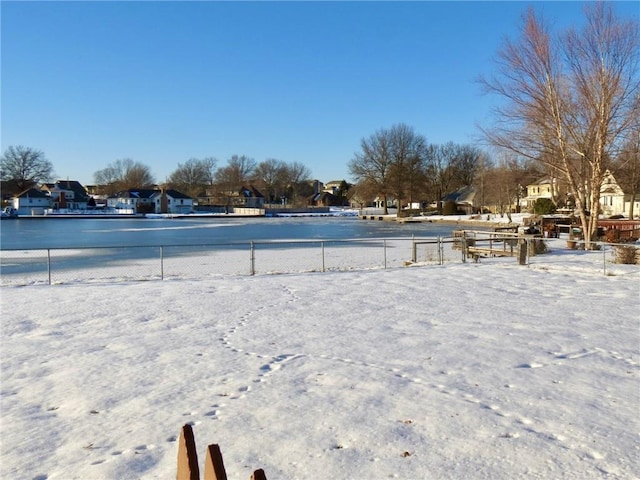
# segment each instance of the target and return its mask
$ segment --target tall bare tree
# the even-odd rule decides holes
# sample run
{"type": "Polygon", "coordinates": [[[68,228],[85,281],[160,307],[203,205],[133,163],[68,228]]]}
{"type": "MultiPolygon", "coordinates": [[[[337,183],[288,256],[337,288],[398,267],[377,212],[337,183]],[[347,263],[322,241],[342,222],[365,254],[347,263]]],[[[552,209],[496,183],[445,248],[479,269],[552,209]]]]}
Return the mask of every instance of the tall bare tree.
{"type": "Polygon", "coordinates": [[[464,144],[454,144],[453,151],[453,157],[451,162],[452,174],[456,183],[462,186],[473,185],[479,168],[483,162],[487,162],[486,154],[480,149],[472,145],[464,144]]]}
{"type": "Polygon", "coordinates": [[[256,163],[254,159],[244,155],[234,155],[228,159],[227,165],[218,169],[215,174],[215,185],[217,192],[218,201],[224,203],[227,207],[232,204],[241,187],[252,179],[256,168],[256,163]]]}
{"type": "Polygon", "coordinates": [[[14,183],[18,189],[22,191],[30,188],[40,182],[51,180],[53,175],[53,165],[46,158],[43,152],[29,147],[20,145],[16,146],[9,146],[4,153],[0,162],[0,178],[4,181],[10,181],[14,183]]]}
{"type": "Polygon", "coordinates": [[[265,200],[269,203],[278,202],[280,198],[284,193],[287,181],[287,166],[285,162],[276,159],[270,158],[258,164],[255,170],[255,176],[258,187],[265,196],[265,200]]]}
{"type": "Polygon", "coordinates": [[[490,80],[482,80],[488,91],[507,99],[506,106],[496,108],[497,120],[495,129],[483,131],[493,144],[544,163],[565,180],[578,208],[587,248],[597,232],[600,191],[607,163],[615,154],[626,133],[639,113],[638,45],[639,39],[637,22],[620,20],[614,15],[611,4],[599,3],[585,7],[586,25],[579,31],[573,29],[554,37],[546,23],[531,8],[525,14],[519,40],[506,42],[497,55],[498,76],[490,80]]]}
{"type": "Polygon", "coordinates": [[[427,190],[430,200],[437,202],[438,208],[438,212],[442,214],[442,204],[440,201],[446,193],[453,189],[454,176],[454,172],[451,166],[454,157],[455,147],[452,141],[444,145],[436,144],[430,144],[427,149],[426,158],[426,168],[427,190]]]}
{"type": "Polygon", "coordinates": [[[173,188],[175,188],[182,192],[195,198],[213,184],[217,160],[212,157],[207,157],[202,159],[192,158],[188,160],[183,164],[178,164],[178,168],[169,176],[167,183],[173,188]]]}
{"type": "Polygon", "coordinates": [[[155,180],[149,167],[141,162],[137,162],[129,158],[117,160],[105,168],[94,173],[94,181],[99,185],[103,187],[105,193],[109,195],[125,190],[133,188],[150,188],[154,186],[155,180]]]}
{"type": "Polygon", "coordinates": [[[287,186],[286,195],[290,200],[292,204],[300,206],[306,204],[306,198],[314,193],[311,184],[310,184],[311,172],[309,168],[300,162],[296,161],[286,164],[285,172],[285,182],[287,186]]]}
{"type": "Polygon", "coordinates": [[[373,134],[366,138],[361,139],[361,151],[354,154],[354,158],[348,164],[349,171],[359,185],[360,183],[365,188],[359,188],[363,192],[371,192],[375,191],[375,194],[382,197],[383,201],[384,214],[388,214],[388,199],[391,192],[391,171],[393,163],[391,151],[391,139],[389,130],[385,129],[380,129],[373,134]]]}
{"type": "Polygon", "coordinates": [[[431,144],[427,146],[425,163],[427,190],[431,200],[438,201],[439,211],[442,212],[441,198],[450,192],[464,186],[473,185],[480,168],[489,161],[486,154],[479,149],[471,145],[459,144],[449,142],[445,144],[431,144]]]}
{"type": "Polygon", "coordinates": [[[390,181],[391,193],[395,196],[399,204],[398,215],[402,215],[402,207],[407,200],[410,207],[414,199],[425,193],[425,166],[427,142],[425,137],[415,132],[414,128],[401,123],[392,126],[388,133],[390,142],[391,167],[390,172],[390,181]]]}
{"type": "Polygon", "coordinates": [[[233,155],[228,161],[226,166],[219,168],[215,176],[216,182],[229,185],[232,189],[237,189],[250,180],[254,173],[256,167],[256,163],[254,159],[243,155],[233,155]]]}
{"type": "Polygon", "coordinates": [[[488,169],[483,177],[483,181],[485,189],[485,198],[488,204],[496,205],[497,213],[510,215],[513,211],[520,212],[521,205],[521,201],[526,191],[526,186],[539,178],[540,174],[536,169],[535,165],[532,161],[515,156],[504,151],[498,160],[496,165],[488,169]]]}
{"type": "Polygon", "coordinates": [[[411,202],[419,192],[425,192],[425,179],[424,175],[427,144],[425,137],[415,132],[413,127],[401,123],[395,125],[388,129],[380,129],[368,137],[361,140],[361,151],[356,153],[349,163],[349,170],[351,174],[361,186],[359,192],[368,192],[375,191],[377,195],[383,199],[384,214],[388,213],[388,200],[390,196],[394,196],[400,208],[405,200],[411,202]]]}

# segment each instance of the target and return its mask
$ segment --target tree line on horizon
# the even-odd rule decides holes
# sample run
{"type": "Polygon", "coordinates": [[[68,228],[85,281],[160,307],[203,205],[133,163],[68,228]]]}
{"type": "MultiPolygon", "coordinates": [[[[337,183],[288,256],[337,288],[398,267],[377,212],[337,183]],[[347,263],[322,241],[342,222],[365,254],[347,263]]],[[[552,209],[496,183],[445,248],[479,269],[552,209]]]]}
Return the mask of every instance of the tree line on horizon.
{"type": "MultiPolygon", "coordinates": [[[[309,184],[310,170],[300,162],[289,163],[271,158],[259,163],[252,158],[245,155],[232,155],[224,166],[218,168],[218,161],[215,157],[191,158],[177,167],[162,185],[166,188],[173,188],[194,198],[215,196],[210,191],[215,190],[225,195],[231,194],[243,186],[258,185],[267,202],[279,203],[283,197],[294,203],[313,193],[312,188],[309,184]]],[[[26,190],[41,182],[51,181],[54,175],[52,163],[47,159],[42,151],[30,147],[18,146],[9,146],[1,159],[1,177],[3,181],[11,181],[21,190],[26,190]]],[[[95,172],[94,179],[99,194],[111,195],[134,188],[155,188],[158,184],[149,166],[129,158],[116,160],[102,169],[95,172]]]]}

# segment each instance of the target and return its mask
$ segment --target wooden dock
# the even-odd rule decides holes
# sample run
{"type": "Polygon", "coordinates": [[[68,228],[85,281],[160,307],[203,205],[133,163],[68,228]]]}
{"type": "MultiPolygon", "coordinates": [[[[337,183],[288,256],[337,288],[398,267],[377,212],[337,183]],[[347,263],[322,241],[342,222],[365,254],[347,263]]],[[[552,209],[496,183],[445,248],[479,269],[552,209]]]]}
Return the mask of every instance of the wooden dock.
{"type": "Polygon", "coordinates": [[[453,232],[455,241],[453,248],[463,250],[463,255],[477,262],[481,258],[504,257],[518,257],[521,264],[525,264],[527,256],[535,255],[536,251],[536,242],[541,241],[541,235],[537,234],[521,234],[513,232],[499,231],[501,232],[458,230],[453,232]]]}

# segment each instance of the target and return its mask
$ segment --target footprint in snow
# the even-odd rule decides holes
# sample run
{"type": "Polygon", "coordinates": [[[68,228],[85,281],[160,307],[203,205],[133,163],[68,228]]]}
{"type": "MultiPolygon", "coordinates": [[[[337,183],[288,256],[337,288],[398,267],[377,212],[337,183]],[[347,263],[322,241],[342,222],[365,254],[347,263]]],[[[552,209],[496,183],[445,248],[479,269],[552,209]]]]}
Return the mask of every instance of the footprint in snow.
{"type": "Polygon", "coordinates": [[[544,365],[539,363],[533,362],[529,363],[524,363],[517,366],[516,368],[540,368],[544,366],[544,365]]]}

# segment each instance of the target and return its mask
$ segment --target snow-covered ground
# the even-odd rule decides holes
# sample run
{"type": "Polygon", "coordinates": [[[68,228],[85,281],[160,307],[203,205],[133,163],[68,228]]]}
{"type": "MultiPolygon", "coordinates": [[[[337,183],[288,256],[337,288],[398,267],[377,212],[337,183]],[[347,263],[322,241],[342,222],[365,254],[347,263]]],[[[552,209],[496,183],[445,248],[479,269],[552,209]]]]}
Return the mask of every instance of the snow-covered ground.
{"type": "Polygon", "coordinates": [[[511,479],[515,478],[640,479],[640,379],[640,267],[631,265],[609,266],[604,276],[601,253],[560,249],[520,267],[512,258],[433,266],[322,273],[220,277],[120,283],[83,283],[0,288],[2,310],[0,478],[49,479],[176,478],[177,437],[183,424],[193,424],[201,463],[207,443],[220,444],[229,478],[248,479],[254,469],[263,467],[269,479],[354,478],[511,479]]]}

